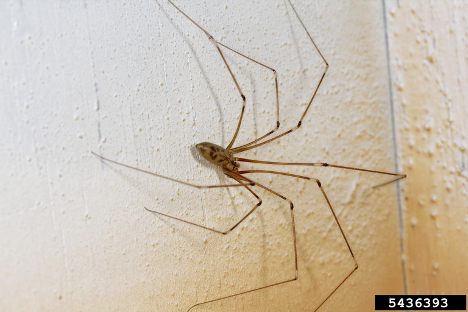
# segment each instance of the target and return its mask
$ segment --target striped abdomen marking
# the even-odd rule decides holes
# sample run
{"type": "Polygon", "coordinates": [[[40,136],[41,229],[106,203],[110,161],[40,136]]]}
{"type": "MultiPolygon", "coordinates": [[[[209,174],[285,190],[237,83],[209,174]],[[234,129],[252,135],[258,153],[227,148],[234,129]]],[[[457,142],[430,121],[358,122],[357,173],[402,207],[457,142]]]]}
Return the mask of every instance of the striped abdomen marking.
{"type": "Polygon", "coordinates": [[[206,142],[202,142],[204,143],[197,144],[196,147],[201,156],[202,156],[207,160],[213,164],[221,166],[225,166],[233,162],[232,156],[222,147],[218,145],[212,143],[206,142]]]}

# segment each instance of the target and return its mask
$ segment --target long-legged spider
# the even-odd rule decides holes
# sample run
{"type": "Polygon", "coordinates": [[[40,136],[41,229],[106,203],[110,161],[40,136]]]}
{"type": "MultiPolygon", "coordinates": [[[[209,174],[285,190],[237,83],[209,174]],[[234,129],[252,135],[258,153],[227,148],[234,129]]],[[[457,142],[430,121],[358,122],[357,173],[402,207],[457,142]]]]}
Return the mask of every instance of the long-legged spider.
{"type": "Polygon", "coordinates": [[[292,177],[314,181],[317,185],[324,197],[345,242],[348,250],[354,262],[354,268],[346,276],[321,302],[315,309],[316,312],[359,267],[352,249],[319,179],[301,175],[268,170],[240,170],[240,162],[244,162],[274,165],[311,166],[330,167],[389,175],[395,178],[376,187],[397,181],[406,177],[405,174],[386,172],[325,163],[298,163],[266,161],[235,157],[235,154],[250,150],[269,143],[289,134],[300,128],[307,113],[327,72],[329,65],[312,38],[290,0],[288,0],[295,14],[324,63],[325,69],[306,108],[296,126],[278,135],[268,138],[280,128],[279,109],[278,83],[276,70],[237,51],[219,42],[203,28],[193,20],[170,0],[168,2],[208,36],[208,38],[214,45],[229,72],[242,100],[242,108],[235,133],[226,148],[212,143],[206,142],[197,144],[196,148],[201,156],[214,165],[219,166],[227,177],[235,180],[237,184],[211,185],[196,185],[123,164],[98,155],[93,152],[91,153],[103,160],[107,161],[161,178],[197,188],[212,188],[245,187],[259,202],[241,218],[226,230],[209,227],[146,208],[150,212],[220,234],[225,235],[229,233],[237,227],[253,213],[262,203],[262,199],[251,188],[257,186],[273,194],[286,201],[290,206],[291,227],[294,249],[295,275],[288,279],[260,287],[222,297],[198,303],[190,307],[188,311],[198,306],[290,282],[296,281],[299,277],[298,270],[298,262],[293,202],[279,193],[245,176],[249,173],[267,173],[292,177]],[[271,71],[274,75],[276,94],[276,123],[271,131],[248,143],[237,147],[233,147],[240,130],[246,105],[246,98],[223,53],[222,48],[227,49],[271,71]]]}

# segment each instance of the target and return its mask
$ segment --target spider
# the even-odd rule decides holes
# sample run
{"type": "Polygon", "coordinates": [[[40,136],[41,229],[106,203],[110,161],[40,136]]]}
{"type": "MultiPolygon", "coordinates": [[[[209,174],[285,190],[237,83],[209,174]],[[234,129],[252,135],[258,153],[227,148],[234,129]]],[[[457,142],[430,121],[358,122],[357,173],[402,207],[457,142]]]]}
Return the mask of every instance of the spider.
{"type": "Polygon", "coordinates": [[[190,307],[188,311],[198,306],[291,282],[295,281],[299,278],[299,274],[294,213],[294,205],[292,201],[281,194],[269,188],[246,176],[246,174],[263,173],[278,175],[313,181],[322,193],[344,240],[348,250],[354,262],[354,268],[344,278],[322,301],[313,311],[317,311],[358,268],[358,263],[351,247],[320,180],[312,177],[270,170],[241,170],[241,163],[295,166],[311,166],[328,167],[359,171],[392,176],[395,177],[389,181],[373,187],[379,187],[406,178],[405,174],[386,172],[319,162],[315,163],[303,163],[281,162],[252,159],[237,157],[237,154],[271,143],[299,129],[323,81],[329,67],[328,63],[315,43],[290,0],[288,1],[296,16],[325,65],[325,68],[312,96],[296,126],[280,134],[275,134],[280,127],[279,112],[278,77],[276,70],[225,45],[215,39],[208,31],[203,28],[172,2],[168,0],[170,4],[207,35],[208,39],[214,45],[229,73],[242,101],[242,109],[238,121],[236,130],[229,144],[225,147],[209,142],[203,142],[196,145],[196,149],[201,156],[212,164],[220,168],[226,177],[236,182],[232,184],[214,185],[198,185],[175,179],[127,165],[104,157],[92,152],[99,159],[175,182],[200,189],[205,188],[217,188],[240,187],[247,189],[257,200],[256,204],[243,216],[239,220],[235,220],[227,229],[220,229],[206,226],[146,208],[149,212],[195,226],[225,236],[235,229],[261,206],[263,200],[254,192],[253,187],[258,187],[286,201],[289,206],[290,218],[290,223],[293,240],[295,275],[288,279],[267,285],[207,301],[197,303],[190,307]],[[276,96],[276,123],[272,130],[252,141],[243,145],[235,147],[235,142],[242,124],[246,105],[246,98],[231,68],[226,60],[223,49],[228,50],[271,71],[274,77],[276,96]]]}

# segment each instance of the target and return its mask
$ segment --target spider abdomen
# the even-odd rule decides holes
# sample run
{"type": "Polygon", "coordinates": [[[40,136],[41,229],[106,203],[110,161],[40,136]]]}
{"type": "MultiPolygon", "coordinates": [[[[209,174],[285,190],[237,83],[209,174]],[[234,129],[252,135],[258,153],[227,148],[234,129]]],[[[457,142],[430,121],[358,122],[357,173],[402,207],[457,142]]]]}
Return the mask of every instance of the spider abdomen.
{"type": "Polygon", "coordinates": [[[227,150],[220,146],[212,143],[206,142],[202,142],[204,143],[197,144],[196,147],[201,156],[203,157],[211,163],[223,167],[234,163],[234,159],[227,150]]]}

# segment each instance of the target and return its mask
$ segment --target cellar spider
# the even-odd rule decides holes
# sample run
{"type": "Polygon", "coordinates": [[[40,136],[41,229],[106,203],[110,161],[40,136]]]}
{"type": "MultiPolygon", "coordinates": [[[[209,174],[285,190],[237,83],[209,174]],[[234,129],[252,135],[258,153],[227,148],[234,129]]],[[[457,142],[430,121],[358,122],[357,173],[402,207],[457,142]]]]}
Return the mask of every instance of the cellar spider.
{"type": "Polygon", "coordinates": [[[358,268],[358,263],[351,247],[334,210],[319,179],[306,176],[270,170],[240,170],[242,162],[261,164],[296,166],[310,166],[329,167],[394,176],[390,181],[374,186],[379,187],[405,178],[406,174],[393,173],[325,163],[298,163],[269,161],[236,157],[235,155],[267,144],[283,137],[299,129],[318,91],[327,72],[329,65],[314,41],[301,19],[290,0],[288,1],[295,14],[325,65],[323,73],[301,117],[296,126],[280,134],[272,135],[280,128],[279,111],[278,78],[276,70],[237,51],[217,41],[212,35],[193,20],[170,0],[167,1],[192,23],[207,35],[208,39],[213,43],[229,73],[242,101],[242,108],[236,130],[229,144],[225,148],[209,142],[203,142],[196,145],[197,150],[201,156],[209,162],[220,167],[225,176],[237,182],[233,184],[213,185],[198,185],[171,178],[114,161],[92,152],[92,154],[104,161],[106,161],[158,177],[199,189],[206,188],[217,188],[242,187],[246,189],[258,200],[257,204],[242,217],[226,229],[221,229],[209,227],[146,208],[149,212],[195,226],[222,235],[226,235],[235,229],[262,205],[262,199],[253,191],[253,187],[259,187],[269,192],[287,202],[290,208],[290,223],[293,240],[295,273],[293,277],[267,285],[192,305],[188,311],[198,306],[264,289],[298,280],[299,274],[294,213],[294,206],[293,202],[281,194],[244,175],[254,173],[265,173],[314,181],[324,197],[343,238],[354,263],[354,267],[346,276],[321,302],[314,311],[318,310],[358,268]],[[276,122],[272,130],[252,141],[241,146],[233,147],[242,124],[246,103],[246,98],[221,49],[227,49],[271,71],[274,77],[276,96],[276,122]]]}

